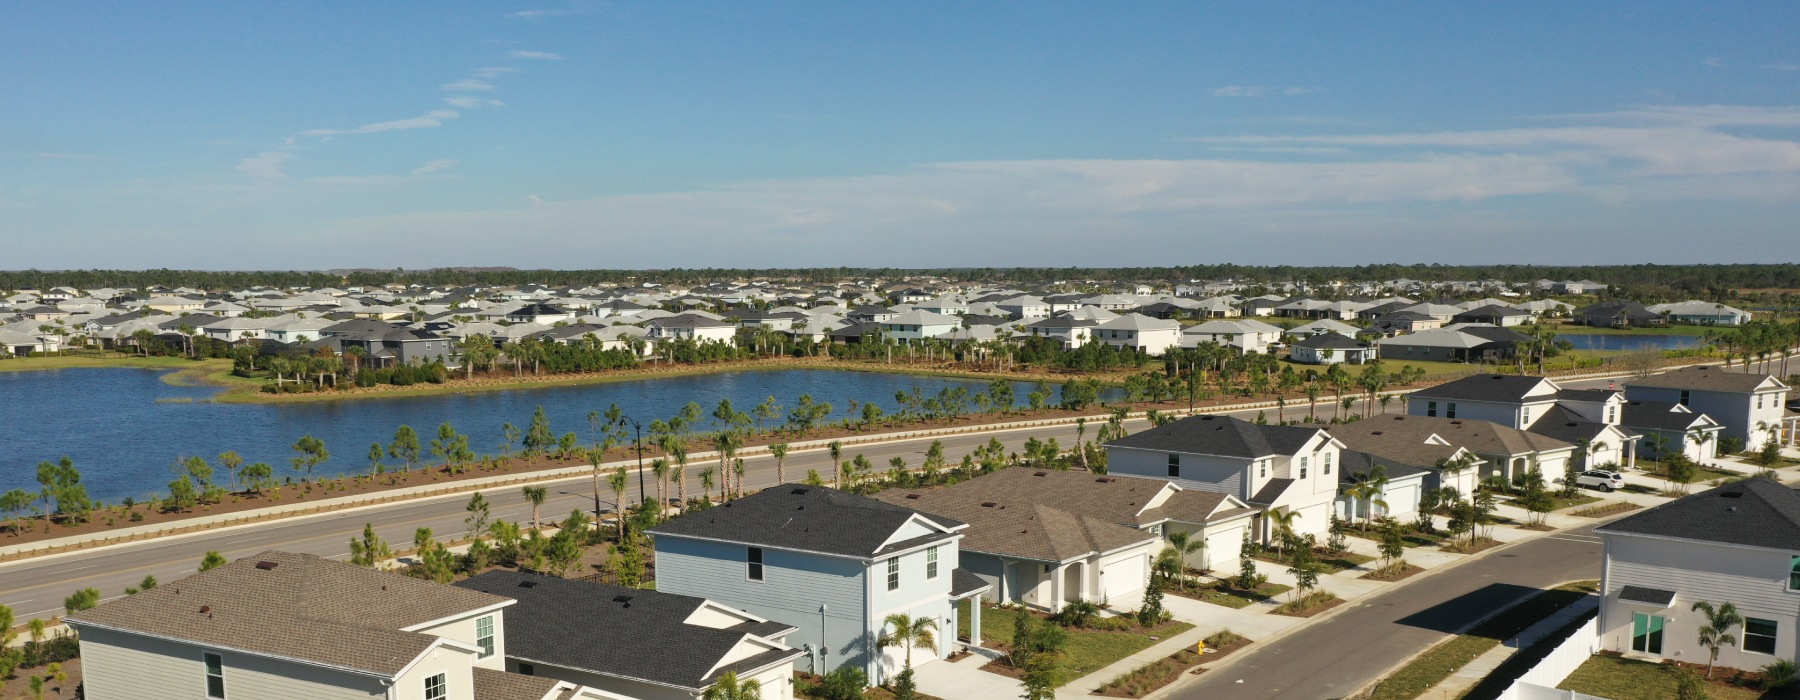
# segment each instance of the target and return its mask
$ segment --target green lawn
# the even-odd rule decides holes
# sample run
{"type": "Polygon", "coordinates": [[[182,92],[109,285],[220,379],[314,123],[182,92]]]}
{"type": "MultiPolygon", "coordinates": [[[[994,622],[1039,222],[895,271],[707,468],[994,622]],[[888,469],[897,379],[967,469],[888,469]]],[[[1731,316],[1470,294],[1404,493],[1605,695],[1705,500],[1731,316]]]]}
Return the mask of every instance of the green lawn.
{"type": "MultiPolygon", "coordinates": [[[[1596,655],[1592,657],[1569,676],[1558,688],[1609,698],[1628,698],[1632,700],[1676,700],[1677,668],[1666,665],[1622,658],[1596,655]]],[[[1764,696],[1760,691],[1714,683],[1706,685],[1708,696],[1713,700],[1756,700],[1764,696]]]]}
{"type": "Polygon", "coordinates": [[[35,371],[73,368],[128,367],[162,369],[183,369],[195,367],[196,361],[175,357],[110,357],[56,356],[0,359],[0,372],[35,371]]]}
{"type": "MultiPolygon", "coordinates": [[[[1560,496],[1554,496],[1551,511],[1557,511],[1572,507],[1590,504],[1603,500],[1598,497],[1586,494],[1582,494],[1572,498],[1568,498],[1560,496]]],[[[1524,507],[1516,500],[1509,500],[1508,503],[1515,506],[1524,507]]]]}
{"type": "MultiPolygon", "coordinates": [[[[1402,537],[1404,546],[1410,548],[1425,546],[1433,546],[1439,544],[1449,536],[1445,534],[1408,531],[1402,537]]],[[[1364,532],[1359,529],[1351,529],[1346,532],[1350,536],[1372,541],[1379,542],[1380,534],[1378,530],[1372,529],[1364,532]]]]}
{"type": "MultiPolygon", "coordinates": [[[[1152,630],[1121,632],[1068,628],[1069,642],[1065,650],[1064,669],[1064,683],[1070,682],[1171,637],[1191,629],[1193,625],[1185,622],[1171,621],[1152,630]]],[[[993,648],[1010,647],[1016,617],[1025,613],[985,606],[981,613],[983,646],[993,648]]],[[[968,631],[969,612],[965,601],[959,613],[959,635],[966,635],[968,631]]]]}
{"type": "MultiPolygon", "coordinates": [[[[1382,680],[1370,695],[1368,700],[1412,700],[1450,676],[1472,659],[1558,610],[1573,603],[1597,588],[1597,582],[1579,582],[1537,594],[1461,634],[1422,653],[1393,674],[1382,680]]],[[[1636,696],[1604,696],[1623,700],[1636,696]]]]}
{"type": "MultiPolygon", "coordinates": [[[[1320,572],[1321,575],[1328,575],[1351,569],[1374,560],[1376,557],[1348,552],[1338,553],[1325,553],[1321,552],[1317,554],[1318,561],[1323,567],[1320,572]]],[[[1258,560],[1273,564],[1284,570],[1290,565],[1288,561],[1277,559],[1276,552],[1265,552],[1256,556],[1258,560]]]]}
{"type": "MultiPolygon", "coordinates": [[[[1274,597],[1291,590],[1291,586],[1275,583],[1266,583],[1254,591],[1240,589],[1230,586],[1228,582],[1222,581],[1205,588],[1188,587],[1186,595],[1205,602],[1236,609],[1240,609],[1261,601],[1274,597]]],[[[1173,594],[1184,595],[1178,590],[1169,590],[1173,594]]]]}

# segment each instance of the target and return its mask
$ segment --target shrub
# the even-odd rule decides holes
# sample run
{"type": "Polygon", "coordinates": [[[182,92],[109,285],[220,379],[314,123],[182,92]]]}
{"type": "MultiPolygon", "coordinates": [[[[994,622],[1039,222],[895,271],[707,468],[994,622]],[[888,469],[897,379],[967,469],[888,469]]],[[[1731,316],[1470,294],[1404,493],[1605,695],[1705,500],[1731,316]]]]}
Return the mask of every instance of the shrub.
{"type": "Polygon", "coordinates": [[[1244,638],[1228,629],[1226,629],[1207,637],[1203,640],[1209,648],[1220,648],[1238,642],[1244,638]]]}
{"type": "Polygon", "coordinates": [[[867,685],[866,674],[859,668],[847,666],[838,669],[824,676],[815,691],[816,696],[822,700],[864,700],[864,690],[867,685]]]}
{"type": "Polygon", "coordinates": [[[1794,685],[1799,675],[1795,662],[1791,660],[1781,659],[1764,666],[1760,669],[1763,675],[1763,689],[1768,690],[1774,690],[1788,687],[1794,685]]]}

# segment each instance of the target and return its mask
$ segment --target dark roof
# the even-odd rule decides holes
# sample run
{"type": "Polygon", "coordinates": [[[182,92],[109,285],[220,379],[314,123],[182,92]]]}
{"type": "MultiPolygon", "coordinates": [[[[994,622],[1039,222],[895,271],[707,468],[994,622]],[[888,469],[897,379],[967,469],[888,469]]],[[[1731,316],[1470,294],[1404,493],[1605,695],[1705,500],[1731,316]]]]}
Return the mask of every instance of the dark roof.
{"type": "Polygon", "coordinates": [[[1290,455],[1299,451],[1320,429],[1310,427],[1258,425],[1234,417],[1204,415],[1187,418],[1107,443],[1110,446],[1233,457],[1250,459],[1276,455],[1290,455]]]}
{"type": "Polygon", "coordinates": [[[1564,400],[1588,402],[1605,402],[1614,396],[1623,393],[1613,389],[1560,389],[1554,396],[1559,400],[1564,400]]]}
{"type": "Polygon", "coordinates": [[[1677,594],[1673,591],[1630,585],[1622,586],[1619,596],[1620,600],[1664,606],[1668,606],[1677,594]]]}
{"type": "MultiPolygon", "coordinates": [[[[701,598],[497,569],[454,584],[461,588],[514,598],[518,602],[507,610],[506,654],[511,658],[697,690],[713,683],[713,669],[743,641],[748,632],[735,628],[715,628],[686,622],[706,601],[701,598]],[[678,653],[644,653],[647,648],[678,653]]],[[[804,653],[781,644],[780,648],[758,653],[719,670],[750,671],[804,653]]],[[[781,631],[792,631],[792,626],[779,625],[781,631]]]]}
{"type": "Polygon", "coordinates": [[[869,498],[820,486],[784,484],[711,508],[682,515],[649,530],[652,535],[690,537],[845,556],[870,558],[931,541],[948,539],[954,536],[949,530],[964,527],[962,523],[869,498]],[[942,527],[943,531],[921,538],[885,545],[902,526],[917,515],[942,527]]]}
{"type": "Polygon", "coordinates": [[[1621,424],[1634,428],[1652,429],[1662,431],[1685,431],[1701,420],[1701,414],[1676,410],[1677,404],[1664,402],[1642,401],[1629,401],[1624,404],[1621,417],[1621,424]]]}
{"type": "Polygon", "coordinates": [[[1274,503],[1288,487],[1295,483],[1295,479],[1283,478],[1275,478],[1269,480],[1261,489],[1248,500],[1251,504],[1262,505],[1268,505],[1274,503]]]}
{"type": "MultiPolygon", "coordinates": [[[[1537,387],[1546,380],[1541,377],[1522,375],[1481,374],[1462,378],[1413,392],[1414,396],[1439,399],[1497,402],[1519,402],[1524,400],[1526,393],[1537,387]]],[[[1553,400],[1556,395],[1546,394],[1533,400],[1553,400]]]]}
{"type": "Polygon", "coordinates": [[[952,485],[928,489],[886,490],[875,496],[886,502],[970,524],[960,549],[1012,558],[1059,562],[1153,541],[1156,536],[1137,528],[1137,517],[1156,496],[1172,486],[1166,481],[1109,479],[1078,471],[1036,470],[1016,466],[952,485]]]}
{"type": "Polygon", "coordinates": [[[1492,303],[1456,314],[1454,318],[1475,318],[1531,316],[1530,312],[1519,309],[1500,306],[1492,303]]]}
{"type": "Polygon", "coordinates": [[[1773,480],[1757,477],[1729,484],[1670,502],[1602,526],[1598,531],[1657,536],[1788,550],[1800,548],[1800,493],[1773,480]]]}
{"type": "Polygon", "coordinates": [[[960,599],[981,591],[991,588],[991,584],[968,570],[961,568],[957,568],[952,571],[952,583],[950,595],[951,599],[960,599]]]}
{"type": "Polygon", "coordinates": [[[1636,301],[1624,300],[1617,300],[1599,303],[1578,309],[1572,313],[1577,317],[1610,318],[1633,318],[1652,319],[1661,318],[1660,314],[1650,310],[1644,305],[1636,301]]]}
{"type": "Polygon", "coordinates": [[[1552,406],[1548,412],[1526,429],[1530,432],[1579,445],[1584,441],[1590,441],[1609,427],[1603,423],[1593,422],[1566,408],[1559,405],[1552,406]]]}
{"type": "Polygon", "coordinates": [[[1380,466],[1388,478],[1408,477],[1427,473],[1431,470],[1417,466],[1405,464],[1399,461],[1352,450],[1341,450],[1339,460],[1339,484],[1358,483],[1368,478],[1376,466],[1380,466]]]}
{"type": "Polygon", "coordinates": [[[1335,332],[1326,332],[1313,335],[1293,343],[1294,346],[1318,350],[1351,350],[1364,349],[1365,345],[1355,340],[1335,332]]]}
{"type": "Polygon", "coordinates": [[[1628,389],[1633,386],[1741,393],[1750,392],[1771,379],[1771,375],[1759,373],[1734,372],[1712,367],[1697,367],[1683,369],[1632,380],[1627,385],[1628,389]]]}

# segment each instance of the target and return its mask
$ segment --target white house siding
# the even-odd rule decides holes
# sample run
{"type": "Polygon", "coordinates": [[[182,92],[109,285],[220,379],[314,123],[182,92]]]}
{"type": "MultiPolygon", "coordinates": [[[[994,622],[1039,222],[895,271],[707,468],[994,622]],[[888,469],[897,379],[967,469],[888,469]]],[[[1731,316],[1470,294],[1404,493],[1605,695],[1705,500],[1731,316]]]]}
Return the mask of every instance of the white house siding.
{"type": "Polygon", "coordinates": [[[422,633],[454,640],[478,647],[477,638],[477,620],[483,617],[492,617],[495,651],[492,656],[474,661],[475,666],[492,670],[503,670],[505,655],[505,635],[504,614],[499,609],[485,613],[465,616],[429,627],[413,630],[422,633]]]}
{"type": "Polygon", "coordinates": [[[1607,561],[1604,573],[1605,596],[1600,623],[1600,645],[1606,650],[1630,652],[1632,612],[1666,616],[1667,620],[1663,640],[1663,657],[1704,664],[1708,652],[1695,643],[1702,616],[1690,608],[1698,600],[1717,606],[1730,601],[1743,616],[1777,621],[1777,648],[1775,656],[1742,651],[1743,629],[1733,628],[1740,645],[1720,649],[1719,665],[1749,670],[1757,669],[1779,658],[1797,660],[1796,639],[1800,634],[1800,593],[1785,590],[1791,557],[1800,554],[1800,541],[1792,552],[1605,533],[1607,561]],[[1627,584],[1677,592],[1671,607],[1661,610],[1651,605],[1618,600],[1619,591],[1627,584]]]}
{"type": "MultiPolygon", "coordinates": [[[[1704,413],[1725,427],[1722,436],[1733,436],[1746,440],[1746,449],[1757,448],[1779,426],[1783,413],[1784,389],[1768,389],[1761,392],[1764,396],[1763,409],[1757,410],[1755,396],[1750,393],[1721,392],[1690,390],[1687,407],[1695,413],[1704,413]],[[1768,430],[1759,429],[1759,424],[1768,426],[1768,430]]],[[[1628,400],[1645,400],[1680,404],[1681,389],[1627,385],[1626,392],[1628,400]]]]}
{"type": "MultiPolygon", "coordinates": [[[[85,697],[91,700],[141,700],[147,698],[205,698],[205,678],[202,654],[208,651],[222,654],[227,697],[246,700],[347,700],[385,697],[386,688],[374,677],[240,653],[208,649],[182,643],[101,629],[81,628],[81,639],[85,697]]],[[[468,700],[473,694],[466,688],[458,700],[468,700]]]]}
{"type": "MultiPolygon", "coordinates": [[[[868,618],[867,639],[869,652],[876,652],[874,641],[881,633],[885,618],[892,614],[904,614],[916,619],[923,618],[935,620],[941,635],[954,621],[949,596],[951,572],[958,566],[957,546],[953,543],[940,544],[937,577],[927,579],[927,550],[923,548],[900,555],[899,588],[889,591],[887,585],[887,560],[879,560],[869,567],[867,577],[871,610],[868,618]]],[[[881,676],[869,670],[871,680],[890,677],[903,668],[905,650],[896,648],[880,654],[881,676]]],[[[916,668],[949,653],[953,645],[941,644],[936,656],[928,650],[913,650],[913,663],[916,668]]]]}
{"type": "Polygon", "coordinates": [[[1168,478],[1167,463],[1169,452],[1112,446],[1107,448],[1108,472],[1165,479],[1175,482],[1184,488],[1213,492],[1224,492],[1242,499],[1250,496],[1245,491],[1244,476],[1249,460],[1182,453],[1180,459],[1180,477],[1168,478]]]}
{"type": "Polygon", "coordinates": [[[787,638],[788,646],[830,649],[824,660],[827,672],[849,663],[868,664],[863,649],[865,603],[864,566],[856,560],[764,548],[764,580],[759,583],[746,581],[745,546],[665,536],[655,538],[658,591],[705,598],[768,619],[797,627],[787,638]],[[821,616],[820,605],[828,606],[821,616]],[[821,633],[822,617],[826,629],[821,633]]]}
{"type": "Polygon", "coordinates": [[[1098,557],[1098,567],[1089,567],[1093,574],[1093,579],[1089,581],[1090,600],[1119,609],[1133,609],[1142,605],[1144,591],[1148,581],[1150,562],[1162,545],[1160,540],[1152,539],[1140,545],[1098,557]]]}
{"type": "MultiPolygon", "coordinates": [[[[395,680],[390,699],[395,700],[425,700],[425,679],[438,674],[445,674],[449,700],[476,700],[473,690],[472,660],[475,653],[441,647],[434,650],[405,674],[395,680]]],[[[227,695],[235,700],[239,697],[228,691],[227,695]]]]}

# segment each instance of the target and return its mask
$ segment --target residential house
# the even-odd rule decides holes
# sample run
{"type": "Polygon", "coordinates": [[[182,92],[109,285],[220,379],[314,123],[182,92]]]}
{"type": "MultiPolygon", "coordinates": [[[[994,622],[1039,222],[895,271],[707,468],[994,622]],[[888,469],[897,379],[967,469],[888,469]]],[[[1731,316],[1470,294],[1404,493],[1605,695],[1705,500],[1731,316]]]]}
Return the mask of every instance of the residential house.
{"type": "Polygon", "coordinates": [[[1658,327],[1668,325],[1668,318],[1648,308],[1639,302],[1627,300],[1616,300],[1591,305],[1575,310],[1572,315],[1572,321],[1577,324],[1598,327],[1620,328],[1637,327],[1658,327]]]}
{"type": "Polygon", "coordinates": [[[1480,478],[1495,476],[1510,480],[1536,467],[1548,480],[1565,473],[1568,462],[1575,457],[1577,446],[1566,441],[1488,421],[1474,419],[1387,414],[1379,414],[1370,418],[1331,428],[1332,434],[1354,449],[1374,454],[1383,453],[1358,437],[1344,437],[1359,432],[1386,440],[1465,448],[1482,462],[1478,465],[1480,478]]]}
{"type": "Polygon", "coordinates": [[[1754,478],[1687,496],[1601,526],[1594,533],[1603,539],[1602,598],[1597,627],[1601,649],[1653,661],[1675,660],[1705,664],[1712,651],[1698,645],[1698,630],[1709,622],[1701,612],[1692,609],[1695,603],[1735,606],[1744,623],[1728,630],[1737,642],[1719,647],[1718,666],[1754,671],[1778,660],[1800,661],[1796,630],[1800,628],[1800,607],[1794,603],[1800,592],[1800,493],[1769,479],[1754,478]]]}
{"type": "MultiPolygon", "coordinates": [[[[1490,421],[1513,429],[1526,430],[1582,447],[1572,456],[1578,468],[1594,468],[1604,465],[1634,467],[1641,433],[1632,426],[1622,393],[1612,390],[1566,390],[1550,379],[1535,376],[1483,374],[1459,379],[1412,392],[1407,398],[1407,412],[1414,416],[1490,421]]],[[[1548,479],[1559,476],[1547,473],[1548,479]]]]}
{"type": "Polygon", "coordinates": [[[320,329],[321,339],[333,342],[341,352],[355,346],[362,350],[365,360],[379,366],[423,364],[429,362],[440,362],[448,366],[459,366],[451,341],[445,337],[428,331],[413,329],[375,320],[351,320],[320,329]]]}
{"type": "Polygon", "coordinates": [[[1462,324],[1483,324],[1501,327],[1513,327],[1531,322],[1535,318],[1532,312],[1510,306],[1490,304],[1461,311],[1452,317],[1452,322],[1462,324]]]}
{"type": "Polygon", "coordinates": [[[1319,365],[1326,365],[1343,363],[1362,364],[1375,359],[1376,347],[1336,333],[1324,333],[1305,337],[1291,344],[1290,349],[1290,357],[1296,362],[1319,365]]]}
{"type": "Polygon", "coordinates": [[[1431,478],[1439,469],[1409,464],[1377,455],[1346,449],[1340,452],[1339,491],[1335,513],[1348,522],[1369,521],[1385,517],[1403,521],[1412,521],[1417,518],[1425,490],[1438,480],[1431,478]]]}
{"type": "Polygon", "coordinates": [[[506,313],[505,320],[511,323],[532,323],[550,325],[560,322],[572,321],[577,316],[574,312],[564,307],[542,302],[533,302],[506,313]]]}
{"type": "Polygon", "coordinates": [[[1658,304],[1647,307],[1649,311],[1662,315],[1675,323],[1698,325],[1729,326],[1740,326],[1752,319],[1750,313],[1721,303],[1691,300],[1680,302],[1658,304]]]}
{"type": "Polygon", "coordinates": [[[651,319],[646,326],[648,330],[647,338],[657,341],[691,340],[697,343],[712,342],[731,343],[736,336],[737,326],[731,323],[693,312],[651,319]]]}
{"type": "MultiPolygon", "coordinates": [[[[1297,513],[1296,533],[1313,534],[1321,540],[1326,536],[1339,480],[1334,471],[1343,444],[1318,427],[1259,425],[1227,416],[1201,415],[1152,428],[1106,444],[1109,473],[1167,479],[1184,489],[1224,493],[1262,511],[1285,510],[1297,513]]],[[[1252,531],[1263,542],[1273,535],[1260,519],[1252,531]]]]}
{"type": "Polygon", "coordinates": [[[1169,348],[1179,346],[1182,332],[1181,325],[1176,321],[1152,318],[1133,313],[1102,323],[1094,328],[1093,339],[1120,348],[1130,348],[1149,355],[1163,355],[1169,348]]]}
{"type": "Polygon", "coordinates": [[[1372,319],[1370,330],[1388,336],[1440,328],[1446,323],[1439,318],[1414,311],[1395,311],[1372,319]]]}
{"type": "Polygon", "coordinates": [[[1650,459],[1663,460],[1669,455],[1679,453],[1698,464],[1705,464],[1717,456],[1718,439],[1725,428],[1706,414],[1698,413],[1681,404],[1655,401],[1626,401],[1623,407],[1623,424],[1640,436],[1640,446],[1636,449],[1650,459]]]}
{"type": "Polygon", "coordinates": [[[806,652],[787,646],[783,640],[795,627],[771,621],[704,598],[500,569],[495,569],[453,584],[459,588],[515,600],[506,611],[505,671],[525,676],[549,678],[645,700],[695,700],[727,673],[760,683],[763,700],[791,700],[794,662],[806,652]]]}
{"type": "Polygon", "coordinates": [[[1099,325],[1099,321],[1078,319],[1065,315],[1037,320],[1022,327],[1031,337],[1044,337],[1054,339],[1060,342],[1064,349],[1074,349],[1085,345],[1092,339],[1095,327],[1099,325]]]}
{"type": "Polygon", "coordinates": [[[1384,359],[1453,362],[1499,362],[1513,358],[1517,352],[1516,343],[1528,341],[1528,337],[1511,329],[1478,324],[1455,324],[1441,328],[1379,339],[1380,355],[1384,359]]]}
{"type": "Polygon", "coordinates": [[[382,698],[394,700],[546,700],[570,691],[571,697],[619,697],[590,693],[553,679],[530,679],[506,673],[506,609],[515,602],[511,598],[414,579],[310,555],[266,552],[70,615],[65,621],[79,633],[85,697],[94,700],[150,698],[382,698]]]}
{"type": "Polygon", "coordinates": [[[1186,329],[1182,332],[1181,343],[1182,347],[1194,347],[1208,342],[1236,349],[1242,353],[1268,353],[1280,342],[1283,332],[1281,328],[1255,319],[1235,320],[1209,320],[1186,329]]]}
{"type": "Polygon", "coordinates": [[[960,327],[961,323],[960,319],[923,310],[910,310],[897,314],[888,320],[880,322],[880,329],[885,337],[904,342],[913,342],[942,335],[960,327]]]}
{"type": "MultiPolygon", "coordinates": [[[[901,668],[903,650],[876,648],[888,615],[897,613],[936,621],[942,639],[950,639],[957,626],[955,601],[984,593],[986,585],[960,568],[959,545],[967,524],[829,488],[789,483],[672,519],[648,531],[655,541],[658,591],[710,599],[794,628],[787,642],[809,652],[813,669],[828,671],[847,666],[861,667],[873,684],[883,682],[901,668]]],[[[944,642],[935,653],[914,649],[913,662],[916,667],[950,654],[954,646],[944,642]]]]}
{"type": "Polygon", "coordinates": [[[1297,338],[1326,333],[1335,333],[1354,337],[1359,331],[1357,327],[1332,319],[1320,319],[1315,321],[1288,329],[1283,333],[1287,336],[1297,338]]]}
{"type": "Polygon", "coordinates": [[[945,487],[926,489],[890,489],[877,496],[880,500],[970,524],[960,547],[961,566],[992,585],[987,600],[1028,604],[1055,611],[1068,601],[1083,600],[1122,611],[1140,606],[1154,558],[1163,549],[1168,533],[1187,532],[1207,547],[1188,555],[1190,565],[1206,569],[1235,569],[1237,554],[1256,510],[1242,501],[1222,492],[1188,490],[1166,480],[1015,467],[945,487]]]}
{"type": "Polygon", "coordinates": [[[1756,449],[1770,439],[1779,439],[1785,428],[1800,417],[1786,414],[1785,407],[1789,387],[1773,375],[1751,372],[1739,372],[1711,366],[1687,368],[1630,380],[1625,387],[1626,399],[1680,404],[1710,417],[1725,428],[1721,436],[1742,440],[1746,449],[1756,449]]]}

